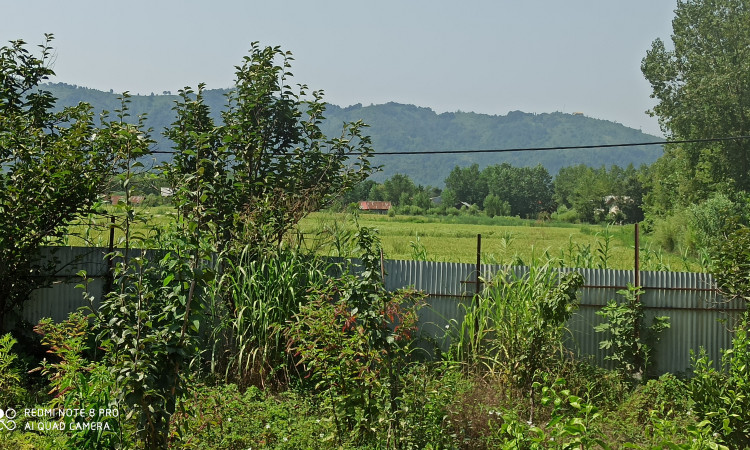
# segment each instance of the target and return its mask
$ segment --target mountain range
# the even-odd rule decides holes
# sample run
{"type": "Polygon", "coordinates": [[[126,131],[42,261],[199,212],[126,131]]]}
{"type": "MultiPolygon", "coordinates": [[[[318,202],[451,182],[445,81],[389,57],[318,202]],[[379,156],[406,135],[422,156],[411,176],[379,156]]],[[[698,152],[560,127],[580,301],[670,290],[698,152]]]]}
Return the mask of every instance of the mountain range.
{"type": "MultiPolygon", "coordinates": [[[[326,120],[322,126],[324,132],[332,137],[340,133],[342,123],[361,119],[370,126],[365,130],[371,137],[375,152],[394,152],[398,151],[421,152],[455,150],[520,149],[656,142],[662,139],[611,121],[588,117],[580,113],[569,114],[558,112],[536,114],[514,111],[504,115],[489,115],[470,112],[448,112],[439,114],[429,108],[392,103],[364,106],[360,104],[345,107],[329,104],[326,111],[326,120]]],[[[375,157],[373,163],[382,166],[382,170],[371,177],[379,182],[397,173],[406,174],[417,184],[441,187],[446,177],[455,166],[466,166],[476,163],[481,167],[507,162],[515,166],[534,166],[540,163],[554,176],[561,167],[582,164],[594,167],[617,165],[622,167],[653,163],[662,153],[661,145],[546,151],[520,151],[497,153],[426,154],[422,155],[383,155],[375,157]]],[[[130,117],[146,114],[146,125],[152,128],[157,150],[170,150],[170,142],[160,134],[174,119],[173,106],[178,97],[168,92],[157,94],[131,96],[130,117]]],[[[87,102],[93,106],[95,112],[114,111],[120,107],[119,94],[61,83],[51,83],[43,86],[57,98],[58,107],[87,102]]],[[[217,121],[226,102],[226,89],[204,90],[204,97],[217,121]]]]}

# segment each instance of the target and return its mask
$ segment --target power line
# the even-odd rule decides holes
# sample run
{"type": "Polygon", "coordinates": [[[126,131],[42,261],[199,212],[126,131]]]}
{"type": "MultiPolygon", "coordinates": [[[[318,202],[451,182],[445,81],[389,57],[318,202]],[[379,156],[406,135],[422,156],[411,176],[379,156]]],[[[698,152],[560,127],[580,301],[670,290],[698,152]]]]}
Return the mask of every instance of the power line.
{"type": "MultiPolygon", "coordinates": [[[[634,143],[604,144],[590,145],[559,146],[543,147],[508,148],[504,149],[479,149],[445,150],[405,151],[381,152],[373,152],[373,156],[390,155],[414,155],[437,154],[462,154],[485,153],[525,152],[530,151],[551,151],[564,150],[587,149],[598,149],[622,147],[648,146],[678,144],[719,142],[737,140],[745,140],[750,139],[750,136],[740,136],[736,137],[728,137],[701,139],[671,140],[634,143]]],[[[177,153],[176,151],[156,150],[151,152],[153,154],[173,154],[177,153]]],[[[347,153],[348,156],[359,156],[364,154],[361,152],[347,153]]],[[[280,156],[287,155],[293,155],[293,153],[281,153],[280,156]]]]}

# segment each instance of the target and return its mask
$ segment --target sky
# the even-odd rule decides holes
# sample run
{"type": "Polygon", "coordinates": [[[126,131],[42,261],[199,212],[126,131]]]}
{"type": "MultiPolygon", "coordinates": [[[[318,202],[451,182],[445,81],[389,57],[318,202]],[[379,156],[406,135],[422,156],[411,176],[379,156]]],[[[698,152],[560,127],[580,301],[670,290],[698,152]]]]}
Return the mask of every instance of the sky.
{"type": "Polygon", "coordinates": [[[657,120],[645,114],[654,105],[649,84],[640,72],[640,63],[656,37],[669,43],[676,0],[399,0],[358,1],[354,0],[212,0],[132,0],[115,2],[107,0],[0,0],[0,43],[21,38],[31,46],[43,43],[45,33],[53,33],[55,81],[102,90],[138,94],[171,92],[203,82],[208,89],[232,87],[235,69],[255,41],[292,52],[294,81],[325,92],[325,101],[341,106],[379,104],[390,101],[432,108],[436,113],[460,111],[499,115],[518,110],[529,113],[580,112],[590,117],[617,122],[662,137],[657,120]]]}

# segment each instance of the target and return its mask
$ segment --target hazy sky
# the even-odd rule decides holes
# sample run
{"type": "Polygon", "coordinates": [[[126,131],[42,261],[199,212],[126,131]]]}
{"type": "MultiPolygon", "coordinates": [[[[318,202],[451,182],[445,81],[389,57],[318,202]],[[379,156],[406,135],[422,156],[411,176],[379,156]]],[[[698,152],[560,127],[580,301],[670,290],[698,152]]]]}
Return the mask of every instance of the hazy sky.
{"type": "Polygon", "coordinates": [[[231,87],[235,68],[255,40],[264,45],[278,45],[294,54],[295,81],[326,92],[325,101],[343,106],[393,101],[431,108],[437,112],[462,110],[501,115],[514,110],[529,112],[582,112],[587,116],[614,121],[661,136],[656,120],[644,114],[653,104],[649,86],[640,72],[640,62],[656,37],[669,41],[676,0],[506,0],[484,1],[388,0],[256,1],[134,0],[122,1],[0,0],[0,42],[21,38],[31,44],[42,44],[44,32],[54,33],[56,81],[99,89],[148,94],[206,83],[208,88],[231,87]]]}

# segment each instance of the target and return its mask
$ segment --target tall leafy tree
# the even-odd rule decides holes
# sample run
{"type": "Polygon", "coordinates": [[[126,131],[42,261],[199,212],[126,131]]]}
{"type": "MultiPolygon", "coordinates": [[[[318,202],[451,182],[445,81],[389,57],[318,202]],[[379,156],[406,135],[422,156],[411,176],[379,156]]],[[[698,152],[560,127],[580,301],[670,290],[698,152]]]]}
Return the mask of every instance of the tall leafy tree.
{"type": "Polygon", "coordinates": [[[13,41],[0,49],[0,329],[7,314],[23,304],[32,290],[38,288],[46,269],[38,261],[41,246],[62,236],[66,225],[81,212],[92,207],[101,188],[111,173],[111,156],[102,140],[97,137],[90,105],[82,104],[55,112],[55,99],[50,92],[41,89],[40,84],[55,74],[50,67],[52,35],[47,35],[39,56],[32,55],[22,40],[13,41]]]}
{"type": "Polygon", "coordinates": [[[451,172],[445,181],[446,188],[455,194],[457,201],[481,205],[488,192],[486,180],[480,176],[480,172],[478,164],[474,164],[470,166],[463,168],[456,166],[451,172]]]}
{"type": "Polygon", "coordinates": [[[197,94],[186,88],[176,106],[177,120],[167,132],[176,149],[173,172],[179,176],[197,173],[199,177],[210,180],[210,189],[205,190],[205,206],[212,209],[210,217],[224,243],[240,240],[246,244],[279,243],[286,232],[308,213],[326,205],[364,180],[374,170],[370,163],[372,149],[369,137],[362,132],[366,125],[360,121],[345,123],[338,137],[327,137],[321,129],[326,108],[321,90],[309,93],[306,85],[291,86],[291,53],[283,51],[278,47],[264,47],[254,42],[249,54],[237,68],[235,85],[228,95],[228,109],[222,113],[223,125],[214,125],[201,86],[197,94]]]}
{"type": "MultiPolygon", "coordinates": [[[[672,49],[659,39],[655,40],[642,63],[642,71],[652,88],[652,96],[658,102],[651,113],[658,116],[661,128],[668,137],[674,139],[699,139],[746,136],[750,134],[750,21],[750,7],[746,0],[678,0],[673,22],[672,49]]],[[[684,144],[668,147],[663,158],[681,161],[664,165],[678,169],[679,185],[687,186],[679,196],[680,206],[706,199],[713,191],[750,190],[750,140],[731,140],[719,142],[684,144]]]]}
{"type": "Polygon", "coordinates": [[[385,200],[392,202],[395,205],[403,205],[411,203],[411,199],[416,192],[417,188],[411,179],[406,175],[396,173],[390,178],[384,181],[383,186],[385,193],[385,200]]]}
{"type": "Polygon", "coordinates": [[[510,205],[510,214],[525,217],[533,217],[542,212],[551,210],[553,203],[553,189],[552,178],[547,170],[541,164],[534,167],[514,167],[507,163],[490,166],[483,170],[481,176],[487,186],[489,194],[493,194],[510,205]]]}

